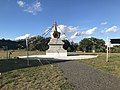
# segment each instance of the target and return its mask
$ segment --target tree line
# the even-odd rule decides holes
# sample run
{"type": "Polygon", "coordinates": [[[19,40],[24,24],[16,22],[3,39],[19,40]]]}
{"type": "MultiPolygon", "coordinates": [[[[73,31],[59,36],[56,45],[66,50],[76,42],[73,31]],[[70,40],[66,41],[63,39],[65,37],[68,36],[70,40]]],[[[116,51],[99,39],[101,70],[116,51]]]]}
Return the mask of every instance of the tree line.
{"type": "MultiPolygon", "coordinates": [[[[90,38],[85,38],[78,43],[70,42],[67,40],[63,40],[64,43],[63,48],[68,51],[71,52],[79,51],[88,52],[92,52],[94,50],[97,52],[106,52],[106,50],[105,41],[103,39],[99,39],[92,37],[90,38]]],[[[34,36],[36,37],[32,37],[28,39],[28,46],[30,51],[37,50],[42,51],[46,51],[49,47],[48,42],[49,44],[50,38],[51,37],[44,38],[46,37],[38,36],[34,36]]],[[[5,50],[17,50],[26,49],[26,40],[24,39],[15,41],[2,39],[0,41],[0,49],[5,50]]],[[[120,46],[115,46],[111,48],[111,52],[120,52],[120,46]]]]}

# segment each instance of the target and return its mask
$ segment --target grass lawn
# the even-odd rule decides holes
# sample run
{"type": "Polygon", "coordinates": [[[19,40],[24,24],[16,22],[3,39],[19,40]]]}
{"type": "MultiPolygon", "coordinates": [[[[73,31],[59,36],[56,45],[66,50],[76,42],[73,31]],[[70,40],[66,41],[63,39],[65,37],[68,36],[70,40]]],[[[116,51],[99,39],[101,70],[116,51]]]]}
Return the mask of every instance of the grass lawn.
{"type": "MultiPolygon", "coordinates": [[[[27,52],[26,50],[14,50],[14,52],[9,56],[12,58],[19,56],[24,56],[28,53],[27,52]]],[[[43,51],[28,51],[29,55],[44,55],[46,53],[43,51]]],[[[0,59],[5,59],[7,56],[7,51],[5,51],[1,50],[0,51],[0,59]]],[[[8,51],[9,53],[11,50],[8,51]]]]}
{"type": "Polygon", "coordinates": [[[91,65],[98,69],[112,74],[118,77],[120,77],[120,53],[111,53],[109,56],[109,62],[106,62],[106,54],[104,53],[100,54],[99,53],[97,58],[96,58],[84,60],[80,60],[80,62],[87,63],[85,64],[91,65]]]}
{"type": "Polygon", "coordinates": [[[0,60],[0,72],[2,72],[2,75],[0,77],[0,90],[73,90],[73,86],[64,78],[63,73],[55,64],[47,64],[47,62],[42,61],[44,65],[40,64],[42,63],[38,61],[34,61],[32,60],[31,59],[29,67],[27,64],[27,60],[19,59],[13,59],[7,60],[3,59],[5,60],[0,60]]]}

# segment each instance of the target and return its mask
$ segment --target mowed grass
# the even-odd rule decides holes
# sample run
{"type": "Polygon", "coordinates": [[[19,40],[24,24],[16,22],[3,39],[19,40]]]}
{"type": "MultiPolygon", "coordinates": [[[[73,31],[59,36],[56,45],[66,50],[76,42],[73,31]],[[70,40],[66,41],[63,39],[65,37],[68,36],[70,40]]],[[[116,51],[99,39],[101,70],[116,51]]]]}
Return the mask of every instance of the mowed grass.
{"type": "Polygon", "coordinates": [[[106,54],[104,53],[98,54],[98,57],[96,58],[84,60],[80,60],[80,62],[87,63],[85,64],[91,65],[100,70],[104,71],[108,73],[110,73],[118,77],[120,77],[120,53],[113,53],[109,54],[109,62],[106,62],[106,54]]]}
{"type": "Polygon", "coordinates": [[[41,62],[37,60],[31,60],[29,63],[29,67],[27,64],[27,60],[19,59],[11,59],[7,60],[3,59],[5,60],[0,60],[0,72],[2,72],[2,75],[0,75],[0,90],[73,90],[73,86],[68,82],[66,78],[64,78],[63,73],[54,63],[53,65],[51,61],[49,65],[48,62],[42,61],[41,62]]]}
{"type": "MultiPolygon", "coordinates": [[[[26,56],[27,55],[27,51],[25,50],[14,50],[10,56],[10,58],[13,58],[19,56],[26,56]]],[[[45,52],[43,51],[28,51],[29,55],[45,55],[45,52]]],[[[5,59],[7,56],[7,51],[0,50],[0,59],[5,59]]],[[[8,51],[8,52],[9,53],[11,50],[8,51]]]]}

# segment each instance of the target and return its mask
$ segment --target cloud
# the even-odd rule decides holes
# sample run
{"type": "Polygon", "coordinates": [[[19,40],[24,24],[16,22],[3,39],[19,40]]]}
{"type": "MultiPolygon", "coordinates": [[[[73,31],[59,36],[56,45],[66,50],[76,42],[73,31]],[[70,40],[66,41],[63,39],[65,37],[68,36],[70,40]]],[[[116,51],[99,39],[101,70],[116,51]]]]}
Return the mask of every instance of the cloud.
{"type": "Polygon", "coordinates": [[[105,31],[108,33],[109,32],[116,32],[120,29],[116,26],[113,26],[109,28],[105,31]]]}
{"type": "Polygon", "coordinates": [[[91,36],[95,31],[96,33],[97,27],[94,27],[94,28],[81,32],[77,31],[69,38],[73,40],[74,39],[78,36],[83,36],[83,35],[88,37],[92,37],[91,36]]]}
{"type": "Polygon", "coordinates": [[[102,22],[101,25],[105,25],[109,22],[102,22]]]}
{"type": "Polygon", "coordinates": [[[30,37],[30,34],[25,34],[25,35],[17,37],[14,39],[16,40],[27,39],[25,38],[30,37]]]}
{"type": "Polygon", "coordinates": [[[58,31],[62,32],[63,33],[67,32],[71,33],[75,32],[79,29],[78,25],[77,27],[71,26],[62,25],[58,25],[58,31]]]}
{"type": "Polygon", "coordinates": [[[35,15],[39,12],[41,11],[41,3],[39,2],[37,2],[35,3],[30,6],[29,6],[25,9],[23,10],[29,13],[33,13],[31,14],[35,15]]]}
{"type": "Polygon", "coordinates": [[[69,38],[73,40],[74,39],[78,36],[82,35],[81,34],[80,32],[76,32],[69,38]]]}
{"type": "Polygon", "coordinates": [[[17,4],[20,6],[18,7],[24,7],[25,4],[26,3],[21,0],[20,0],[18,2],[17,0],[17,4]]]}
{"type": "MultiPolygon", "coordinates": [[[[72,34],[76,32],[77,32],[77,31],[79,27],[77,26],[78,27],[64,25],[58,25],[57,29],[59,33],[60,31],[61,35],[60,38],[63,40],[67,40],[65,39],[69,40],[68,39],[66,35],[68,33],[72,33],[72,34]]],[[[48,31],[50,30],[48,29],[44,31],[47,33],[44,35],[48,34],[47,30],[48,31]]],[[[50,32],[52,38],[53,31],[50,32]]],[[[50,27],[50,29],[51,29],[51,28],[50,27]]]]}
{"type": "Polygon", "coordinates": [[[66,37],[65,33],[73,33],[71,34],[75,33],[75,35],[73,35],[69,38],[72,39],[76,37],[76,34],[79,29],[79,27],[77,25],[76,27],[72,26],[60,25],[58,27],[58,32],[60,29],[60,31],[62,35],[61,36],[62,41],[63,40],[67,39],[68,41],[67,35],[66,37]]]}
{"type": "Polygon", "coordinates": [[[76,27],[70,26],[69,25],[67,31],[70,32],[77,32],[75,31],[79,30],[79,26],[76,27]]]}
{"type": "Polygon", "coordinates": [[[62,34],[66,32],[68,28],[67,27],[66,25],[58,25],[58,26],[57,30],[62,34]]]}
{"type": "Polygon", "coordinates": [[[88,30],[84,32],[83,30],[82,35],[92,35],[95,31],[96,33],[97,27],[95,27],[93,28],[88,30]]]}
{"type": "MultiPolygon", "coordinates": [[[[59,37],[63,40],[66,39],[72,39],[72,40],[79,36],[85,35],[89,36],[93,34],[97,29],[97,27],[95,27],[91,29],[87,30],[83,32],[80,32],[79,30],[79,26],[74,27],[74,26],[60,25],[59,24],[57,29],[59,33],[60,32],[61,33],[61,37],[59,37]],[[69,33],[73,35],[70,36],[70,34],[68,38],[67,38],[66,34],[68,34],[69,33]]],[[[50,27],[49,30],[48,27],[45,31],[45,34],[44,35],[48,34],[48,31],[51,32],[50,33],[52,38],[53,31],[51,30],[49,31],[50,28],[51,29],[50,27]]]]}
{"type": "Polygon", "coordinates": [[[58,30],[61,34],[61,37],[59,37],[63,40],[67,40],[65,39],[69,40],[68,39],[66,35],[66,33],[73,33],[77,32],[77,31],[79,27],[77,26],[78,27],[70,26],[62,25],[58,25],[58,30]]]}
{"type": "Polygon", "coordinates": [[[31,4],[26,4],[26,2],[22,0],[18,0],[17,3],[19,6],[20,7],[24,10],[23,11],[30,13],[34,15],[38,14],[41,10],[42,10],[40,1],[36,0],[31,4]]]}
{"type": "Polygon", "coordinates": [[[67,36],[64,34],[63,34],[59,37],[63,40],[68,40],[67,36]]]}
{"type": "Polygon", "coordinates": [[[93,36],[85,36],[85,38],[91,38],[93,36]]]}

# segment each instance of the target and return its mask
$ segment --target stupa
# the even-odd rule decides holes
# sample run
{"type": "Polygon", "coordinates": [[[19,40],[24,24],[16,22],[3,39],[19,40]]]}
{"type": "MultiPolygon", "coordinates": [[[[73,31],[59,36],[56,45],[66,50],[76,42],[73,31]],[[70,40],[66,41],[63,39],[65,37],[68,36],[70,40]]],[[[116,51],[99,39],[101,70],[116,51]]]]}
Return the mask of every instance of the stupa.
{"type": "Polygon", "coordinates": [[[56,22],[55,21],[52,27],[53,28],[48,30],[51,31],[52,30],[50,42],[47,44],[49,44],[49,48],[50,49],[46,50],[46,55],[37,55],[23,56],[18,56],[18,58],[27,58],[27,60],[29,56],[29,59],[34,60],[40,60],[38,61],[43,60],[52,60],[50,59],[55,60],[60,60],[58,59],[63,60],[75,60],[84,59],[95,58],[98,56],[96,55],[77,55],[76,56],[73,52],[70,56],[69,54],[67,57],[67,50],[64,50],[63,46],[64,42],[62,41],[60,37],[61,35],[60,31],[61,33],[62,31],[61,32],[59,27],[58,27],[56,22]],[[71,55],[73,54],[75,55],[73,55],[71,55]]]}
{"type": "Polygon", "coordinates": [[[57,24],[55,21],[52,28],[51,38],[49,43],[47,44],[49,44],[49,48],[46,52],[47,57],[48,56],[57,57],[63,57],[67,56],[67,49],[66,51],[63,47],[64,42],[61,40],[60,35],[62,33],[58,32],[57,28],[57,24]]]}

